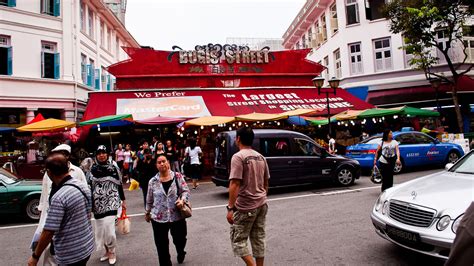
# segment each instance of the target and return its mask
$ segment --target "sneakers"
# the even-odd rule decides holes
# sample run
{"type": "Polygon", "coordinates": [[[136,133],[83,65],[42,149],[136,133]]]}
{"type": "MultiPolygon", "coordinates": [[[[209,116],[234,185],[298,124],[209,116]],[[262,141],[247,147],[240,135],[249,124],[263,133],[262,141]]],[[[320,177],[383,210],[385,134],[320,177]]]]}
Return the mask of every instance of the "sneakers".
{"type": "Polygon", "coordinates": [[[108,259],[109,265],[115,265],[116,261],[116,254],[114,253],[110,253],[108,259]]]}
{"type": "Polygon", "coordinates": [[[184,253],[178,254],[177,259],[178,263],[181,264],[183,263],[185,258],[186,252],[182,252],[184,253]]]}
{"type": "Polygon", "coordinates": [[[109,258],[107,254],[106,254],[101,257],[100,258],[100,262],[103,262],[109,259],[109,258]]]}

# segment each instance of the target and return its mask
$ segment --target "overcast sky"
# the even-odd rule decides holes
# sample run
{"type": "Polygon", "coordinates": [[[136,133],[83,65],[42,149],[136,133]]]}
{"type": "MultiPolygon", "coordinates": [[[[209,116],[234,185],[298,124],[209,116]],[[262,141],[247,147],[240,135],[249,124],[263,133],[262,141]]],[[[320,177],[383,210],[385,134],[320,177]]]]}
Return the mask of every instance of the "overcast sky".
{"type": "Polygon", "coordinates": [[[184,49],[193,49],[195,45],[200,44],[214,43],[225,44],[226,37],[281,38],[290,24],[307,0],[127,0],[126,27],[140,45],[149,46],[161,50],[171,50],[172,45],[177,45],[184,49]]]}

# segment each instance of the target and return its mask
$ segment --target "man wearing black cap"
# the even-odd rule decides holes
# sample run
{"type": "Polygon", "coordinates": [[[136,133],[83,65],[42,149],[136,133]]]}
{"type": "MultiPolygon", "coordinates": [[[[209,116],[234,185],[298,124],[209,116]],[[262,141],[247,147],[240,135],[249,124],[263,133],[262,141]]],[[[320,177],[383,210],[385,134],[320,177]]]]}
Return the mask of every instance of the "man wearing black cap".
{"type": "Polygon", "coordinates": [[[121,180],[122,180],[119,168],[113,161],[109,161],[106,146],[100,145],[96,151],[96,155],[95,162],[88,173],[87,178],[92,191],[93,205],[92,211],[96,220],[95,238],[97,247],[105,247],[105,254],[100,259],[102,262],[108,260],[109,264],[115,264],[116,260],[115,249],[116,245],[115,222],[117,211],[120,207],[126,208],[125,197],[121,180]]]}

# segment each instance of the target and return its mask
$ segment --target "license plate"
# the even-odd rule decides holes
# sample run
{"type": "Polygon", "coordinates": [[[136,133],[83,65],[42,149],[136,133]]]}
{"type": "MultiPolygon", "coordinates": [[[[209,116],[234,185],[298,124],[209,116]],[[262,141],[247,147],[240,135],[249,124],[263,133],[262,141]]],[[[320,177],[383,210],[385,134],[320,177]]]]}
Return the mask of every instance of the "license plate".
{"type": "Polygon", "coordinates": [[[400,240],[404,242],[408,242],[414,244],[419,243],[420,239],[419,233],[415,233],[396,228],[388,225],[386,227],[386,231],[389,237],[395,240],[400,240]]]}

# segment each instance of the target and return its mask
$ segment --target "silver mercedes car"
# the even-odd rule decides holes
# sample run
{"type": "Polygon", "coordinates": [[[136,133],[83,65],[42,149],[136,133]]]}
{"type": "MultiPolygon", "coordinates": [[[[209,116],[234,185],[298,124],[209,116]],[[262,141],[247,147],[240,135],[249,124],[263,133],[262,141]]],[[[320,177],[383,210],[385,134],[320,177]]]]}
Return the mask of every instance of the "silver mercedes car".
{"type": "Polygon", "coordinates": [[[465,211],[474,199],[474,151],[471,151],[454,164],[448,164],[445,171],[415,179],[388,189],[379,196],[372,210],[371,218],[377,233],[382,237],[402,247],[431,256],[447,259],[460,221],[465,211]]]}

